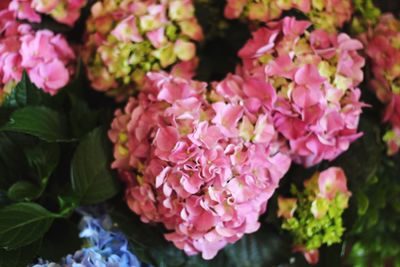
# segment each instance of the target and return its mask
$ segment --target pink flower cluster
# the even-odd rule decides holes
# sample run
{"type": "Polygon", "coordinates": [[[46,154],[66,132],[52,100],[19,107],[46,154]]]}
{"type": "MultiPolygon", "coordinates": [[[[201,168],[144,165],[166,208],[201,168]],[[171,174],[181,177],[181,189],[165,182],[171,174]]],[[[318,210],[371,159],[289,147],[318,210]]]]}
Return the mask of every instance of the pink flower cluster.
{"type": "Polygon", "coordinates": [[[162,222],[170,232],[164,236],[189,255],[201,253],[204,259],[212,259],[224,245],[235,242],[245,234],[255,232],[259,227],[258,217],[266,210],[267,202],[278,185],[279,181],[289,168],[291,162],[290,157],[286,155],[268,116],[251,111],[241,102],[234,103],[221,101],[210,104],[205,100],[207,84],[173,76],[161,72],[148,74],[146,82],[137,99],[131,98],[123,111],[117,110],[108,136],[115,145],[113,168],[117,169],[127,184],[126,197],[128,205],[136,214],[140,215],[143,222],[162,222]]]}
{"type": "Polygon", "coordinates": [[[15,11],[18,19],[23,20],[27,20],[31,22],[37,23],[41,23],[41,14],[49,15],[54,19],[59,22],[65,24],[69,26],[73,26],[75,22],[79,19],[80,15],[81,8],[86,4],[86,0],[12,0],[10,4],[10,9],[15,11]]]}
{"type": "Polygon", "coordinates": [[[121,1],[103,0],[98,2],[91,8],[91,16],[87,23],[87,33],[85,45],[83,51],[83,59],[87,66],[88,76],[96,90],[105,91],[110,95],[119,97],[128,96],[142,84],[146,73],[150,71],[156,71],[167,68],[178,62],[184,62],[184,68],[189,67],[188,72],[192,72],[195,64],[187,63],[195,61],[196,51],[195,41],[199,41],[203,39],[202,29],[198,23],[194,13],[194,6],[191,0],[160,0],[138,1],[127,0],[121,1]]]}
{"type": "Polygon", "coordinates": [[[339,200],[336,204],[340,204],[340,208],[348,208],[348,201],[351,194],[347,187],[347,178],[342,168],[336,167],[332,167],[316,175],[309,180],[305,182],[305,187],[310,190],[313,190],[317,198],[312,202],[311,212],[316,219],[320,218],[326,215],[327,211],[323,206],[318,205],[318,201],[321,199],[328,200],[326,201],[331,202],[340,195],[339,200]]]}
{"type": "Polygon", "coordinates": [[[267,113],[270,113],[275,129],[286,139],[289,144],[293,160],[306,166],[312,166],[323,160],[332,160],[348,149],[348,145],[362,135],[357,130],[360,115],[364,105],[360,100],[360,90],[356,87],[363,79],[363,73],[364,59],[356,52],[363,47],[360,42],[343,33],[339,34],[329,33],[323,30],[315,30],[311,32],[306,32],[311,23],[304,21],[299,21],[291,17],[287,17],[280,21],[270,23],[265,27],[254,32],[252,37],[239,52],[243,65],[238,71],[236,75],[230,75],[220,84],[241,97],[241,101],[251,109],[263,106],[267,113]]]}
{"type": "Polygon", "coordinates": [[[15,83],[21,80],[23,70],[26,70],[32,82],[38,87],[51,94],[54,94],[68,83],[73,72],[73,67],[75,59],[75,54],[68,44],[66,40],[62,35],[54,33],[48,30],[33,31],[29,25],[17,22],[14,11],[5,9],[0,12],[0,94],[3,95],[8,92],[14,87],[15,83]]]}
{"type": "Polygon", "coordinates": [[[353,9],[351,0],[321,0],[317,1],[305,0],[286,0],[282,1],[258,0],[227,0],[227,4],[225,8],[225,17],[232,19],[243,17],[253,21],[257,21],[268,22],[281,17],[283,11],[287,11],[292,9],[296,9],[306,14],[316,27],[325,29],[332,32],[339,28],[343,27],[344,23],[348,22],[351,18],[353,9]]]}
{"type": "Polygon", "coordinates": [[[400,20],[396,19],[391,13],[382,15],[378,24],[360,37],[366,47],[366,53],[371,63],[373,77],[370,82],[370,86],[382,103],[386,104],[386,109],[384,114],[383,121],[391,123],[392,130],[388,131],[384,138],[388,145],[388,154],[392,155],[398,152],[400,147],[400,20]]]}

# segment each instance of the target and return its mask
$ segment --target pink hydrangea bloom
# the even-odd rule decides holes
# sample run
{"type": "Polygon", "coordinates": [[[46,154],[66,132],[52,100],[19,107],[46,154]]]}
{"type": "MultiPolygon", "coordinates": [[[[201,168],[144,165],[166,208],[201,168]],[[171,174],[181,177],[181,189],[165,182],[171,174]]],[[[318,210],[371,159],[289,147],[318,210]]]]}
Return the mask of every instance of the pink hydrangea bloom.
{"type": "Polygon", "coordinates": [[[388,154],[393,155],[399,151],[398,142],[398,130],[400,127],[400,20],[396,19],[392,14],[384,14],[377,25],[366,33],[360,36],[366,47],[366,52],[370,61],[373,76],[370,82],[370,86],[380,101],[386,105],[383,120],[385,122],[389,122],[394,130],[389,130],[385,138],[389,145],[388,154]]]}
{"type": "Polygon", "coordinates": [[[247,116],[243,103],[236,103],[221,100],[212,104],[208,103],[205,98],[207,84],[173,76],[161,72],[148,74],[145,84],[137,99],[131,98],[123,111],[118,109],[108,135],[114,144],[114,160],[112,167],[118,170],[127,185],[126,198],[128,205],[136,214],[140,215],[143,222],[162,222],[169,232],[164,236],[189,255],[201,253],[204,259],[211,259],[227,244],[235,242],[245,234],[255,232],[259,227],[258,217],[266,210],[267,202],[277,187],[280,180],[290,166],[290,158],[280,148],[276,133],[268,116],[255,117],[256,113],[247,116]],[[249,133],[250,139],[243,135],[241,124],[251,123],[255,128],[249,133]]]}
{"type": "Polygon", "coordinates": [[[182,75],[187,76],[193,72],[194,63],[196,63],[196,47],[195,42],[203,39],[202,29],[198,23],[194,13],[194,6],[191,0],[176,0],[124,1],[118,5],[112,0],[97,1],[92,7],[91,14],[87,22],[87,29],[85,45],[82,51],[83,59],[86,64],[88,76],[92,83],[93,88],[100,91],[104,91],[109,95],[122,99],[127,97],[143,83],[145,74],[149,71],[155,71],[168,68],[179,62],[183,62],[187,64],[180,64],[179,71],[182,75]]]}
{"type": "Polygon", "coordinates": [[[346,176],[344,172],[341,168],[336,167],[332,167],[320,173],[318,180],[319,194],[320,197],[325,198],[329,200],[333,200],[338,193],[342,193],[346,194],[348,193],[347,184],[347,180],[346,176]]]}
{"type": "Polygon", "coordinates": [[[227,0],[227,3],[224,12],[226,18],[230,19],[241,18],[245,18],[252,21],[257,21],[268,22],[281,17],[283,11],[287,11],[292,9],[296,9],[306,14],[317,28],[322,28],[331,32],[335,32],[337,28],[341,28],[344,24],[350,20],[353,12],[352,0],[317,0],[319,1],[303,0],[264,1],[254,0],[227,0]]]}
{"type": "Polygon", "coordinates": [[[17,15],[18,19],[25,20],[32,22],[37,23],[41,22],[41,14],[49,15],[54,19],[59,22],[65,24],[69,26],[73,26],[75,22],[79,19],[80,15],[81,8],[86,4],[86,0],[12,0],[10,4],[10,9],[15,11],[17,15]]]}
{"type": "Polygon", "coordinates": [[[32,82],[38,87],[51,94],[55,94],[60,89],[66,85],[74,71],[73,67],[75,60],[75,54],[63,36],[47,30],[40,30],[35,32],[29,25],[17,22],[14,11],[9,10],[1,10],[0,14],[0,92],[1,98],[12,89],[15,84],[21,79],[23,70],[26,70],[32,82]]]}
{"type": "MultiPolygon", "coordinates": [[[[244,77],[245,83],[235,87],[242,88],[242,93],[253,88],[250,93],[245,93],[245,99],[252,108],[261,101],[270,112],[276,129],[289,143],[293,160],[306,166],[312,166],[323,160],[332,160],[348,149],[348,145],[362,135],[357,130],[361,109],[364,105],[360,100],[361,91],[356,87],[363,79],[363,73],[364,59],[356,52],[363,47],[359,41],[352,39],[344,33],[339,34],[329,33],[323,30],[306,31],[311,24],[305,21],[299,21],[291,17],[287,17],[280,21],[271,23],[253,33],[252,37],[239,52],[244,65],[238,70],[237,75],[244,77]]],[[[228,76],[222,84],[235,84],[239,78],[228,76]]]]}
{"type": "Polygon", "coordinates": [[[290,18],[286,18],[279,22],[271,24],[269,28],[263,28],[254,33],[252,38],[242,49],[239,54],[243,60],[243,74],[252,76],[267,81],[274,89],[278,96],[273,104],[273,116],[275,125],[278,131],[289,141],[295,161],[308,166],[314,165],[324,159],[332,160],[348,148],[349,144],[359,136],[356,132],[362,105],[359,101],[360,90],[355,88],[363,79],[362,69],[365,60],[357,54],[356,50],[362,48],[361,43],[351,39],[345,34],[330,34],[322,30],[317,30],[310,33],[309,37],[303,34],[310,24],[290,18]]]}

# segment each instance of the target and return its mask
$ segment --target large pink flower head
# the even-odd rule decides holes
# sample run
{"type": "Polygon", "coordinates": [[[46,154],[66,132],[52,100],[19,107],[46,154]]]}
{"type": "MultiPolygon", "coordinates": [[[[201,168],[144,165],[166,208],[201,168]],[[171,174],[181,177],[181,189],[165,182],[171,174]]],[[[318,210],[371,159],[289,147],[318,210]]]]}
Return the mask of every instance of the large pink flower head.
{"type": "Polygon", "coordinates": [[[325,159],[332,160],[348,149],[350,143],[362,135],[357,130],[360,115],[362,111],[363,104],[360,100],[360,90],[356,87],[363,79],[363,73],[364,59],[356,52],[363,47],[360,42],[343,33],[339,34],[331,33],[322,30],[306,31],[311,24],[306,21],[299,21],[291,17],[287,17],[280,21],[271,23],[253,33],[252,37],[239,52],[244,65],[237,73],[252,80],[259,80],[259,89],[252,89],[258,94],[257,98],[264,98],[268,99],[275,128],[288,141],[294,160],[306,166],[312,166],[325,159]]]}
{"type": "Polygon", "coordinates": [[[48,15],[60,23],[65,24],[72,27],[77,20],[79,19],[81,10],[86,3],[86,0],[12,0],[10,4],[10,9],[15,11],[17,15],[18,19],[25,20],[36,23],[41,23],[41,15],[48,15]]]}
{"type": "Polygon", "coordinates": [[[256,118],[257,138],[249,138],[242,136],[241,125],[246,123],[244,105],[227,103],[222,101],[210,104],[205,100],[206,84],[182,78],[177,78],[165,73],[150,73],[143,88],[139,94],[138,100],[131,98],[124,111],[117,110],[108,136],[115,145],[114,152],[115,160],[112,167],[117,169],[127,184],[126,197],[129,206],[145,222],[161,222],[170,231],[164,236],[189,255],[201,253],[204,259],[211,259],[227,244],[235,242],[245,234],[255,232],[259,227],[258,217],[266,210],[267,202],[278,185],[280,179],[289,168],[290,158],[280,151],[274,143],[277,135],[267,117],[256,118]]]}
{"type": "MultiPolygon", "coordinates": [[[[365,43],[366,48],[366,52],[370,61],[373,77],[370,81],[370,85],[376,94],[379,100],[387,105],[384,116],[384,121],[390,123],[395,129],[387,133],[386,141],[393,140],[389,135],[394,136],[398,136],[400,125],[400,20],[396,19],[392,14],[383,14],[377,25],[359,38],[365,43]]],[[[393,143],[389,145],[389,154],[394,154],[398,152],[398,146],[393,146],[393,143]]]]}
{"type": "MultiPolygon", "coordinates": [[[[147,72],[165,69],[179,62],[189,62],[195,60],[196,52],[195,41],[200,41],[203,37],[202,29],[198,23],[194,13],[194,6],[191,0],[125,0],[121,1],[107,0],[102,0],[93,5],[90,17],[87,22],[87,32],[85,45],[83,51],[83,58],[87,66],[88,75],[95,90],[106,91],[110,95],[121,97],[130,95],[135,89],[141,85],[147,72]]],[[[183,64],[189,68],[187,72],[193,71],[193,64],[183,64]]]]}
{"type": "Polygon", "coordinates": [[[353,9],[351,0],[285,0],[281,1],[267,0],[227,0],[227,4],[225,8],[225,17],[230,19],[239,18],[245,18],[252,21],[257,21],[268,22],[281,17],[283,11],[287,11],[292,9],[296,9],[306,14],[316,27],[332,32],[336,31],[337,28],[341,28],[347,22],[351,19],[353,9]]]}
{"type": "Polygon", "coordinates": [[[68,44],[66,40],[62,35],[54,33],[48,30],[33,31],[29,25],[17,22],[14,12],[9,10],[1,10],[0,16],[0,94],[3,95],[11,90],[17,82],[21,80],[23,70],[26,70],[32,82],[38,87],[51,94],[55,94],[56,92],[67,84],[74,70],[75,54],[68,44]]]}

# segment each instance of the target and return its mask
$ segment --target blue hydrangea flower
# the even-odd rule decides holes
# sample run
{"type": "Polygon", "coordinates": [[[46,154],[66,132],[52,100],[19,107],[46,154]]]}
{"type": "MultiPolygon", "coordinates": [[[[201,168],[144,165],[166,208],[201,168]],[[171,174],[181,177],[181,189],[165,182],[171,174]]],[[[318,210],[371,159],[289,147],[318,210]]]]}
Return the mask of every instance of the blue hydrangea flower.
{"type": "Polygon", "coordinates": [[[40,260],[38,264],[32,266],[35,267],[145,267],[146,265],[140,262],[138,258],[128,250],[128,242],[123,233],[111,231],[112,227],[112,222],[109,216],[104,216],[100,219],[96,219],[90,216],[84,216],[81,223],[81,228],[80,237],[85,240],[84,246],[85,247],[71,255],[65,257],[60,264],[47,262],[40,260]]]}

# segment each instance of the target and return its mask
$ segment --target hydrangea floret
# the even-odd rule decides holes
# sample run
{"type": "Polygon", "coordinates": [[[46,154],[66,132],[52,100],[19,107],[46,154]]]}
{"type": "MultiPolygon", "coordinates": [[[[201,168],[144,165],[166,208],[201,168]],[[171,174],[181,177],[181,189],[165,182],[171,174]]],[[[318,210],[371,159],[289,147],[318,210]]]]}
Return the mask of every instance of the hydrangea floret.
{"type": "Polygon", "coordinates": [[[21,80],[23,71],[26,70],[30,79],[36,86],[53,95],[68,83],[74,71],[74,65],[76,57],[74,52],[63,35],[54,33],[48,30],[42,30],[34,31],[29,25],[18,22],[13,11],[7,9],[0,11],[0,104],[6,94],[21,80]]]}
{"type": "Polygon", "coordinates": [[[287,17],[280,21],[273,22],[253,33],[252,37],[239,52],[243,65],[236,73],[241,76],[259,80],[260,84],[265,84],[259,91],[267,90],[262,96],[268,100],[275,128],[288,141],[293,158],[298,163],[308,166],[312,166],[324,160],[332,160],[348,149],[350,144],[363,134],[356,132],[364,104],[360,101],[361,92],[357,87],[363,79],[363,73],[362,68],[366,61],[356,52],[363,47],[360,41],[351,38],[346,34],[329,33],[323,30],[308,31],[311,22],[297,20],[292,17],[287,17]]]}
{"type": "Polygon", "coordinates": [[[383,120],[391,125],[391,129],[385,134],[384,139],[388,145],[388,155],[394,155],[399,151],[400,143],[400,20],[396,19],[392,14],[383,14],[375,27],[371,27],[368,31],[359,37],[365,43],[366,49],[366,53],[371,64],[372,78],[369,82],[371,88],[375,93],[378,99],[386,105],[383,120]]]}
{"type": "Polygon", "coordinates": [[[324,29],[330,32],[334,32],[339,28],[343,27],[343,25],[351,19],[353,9],[351,0],[271,0],[227,0],[227,2],[224,13],[226,17],[230,19],[241,18],[245,18],[251,21],[255,21],[268,22],[280,18],[282,14],[282,12],[294,9],[301,11],[312,21],[315,27],[324,29]]]}
{"type": "Polygon", "coordinates": [[[149,265],[141,263],[137,257],[129,251],[129,245],[126,237],[120,232],[114,230],[110,216],[103,216],[99,218],[94,218],[88,215],[83,217],[80,225],[81,231],[79,237],[84,239],[84,244],[82,249],[63,258],[60,264],[41,260],[31,267],[58,267],[65,266],[78,267],[82,266],[89,267],[145,267],[149,265]]]}
{"type": "MultiPolygon", "coordinates": [[[[92,83],[93,88],[100,91],[106,91],[110,96],[125,97],[142,85],[146,72],[165,69],[179,62],[186,62],[195,60],[196,54],[196,47],[195,42],[203,39],[202,29],[198,23],[194,13],[194,6],[191,0],[169,0],[165,1],[155,0],[147,1],[125,0],[105,0],[96,2],[92,7],[91,14],[87,22],[87,31],[85,44],[83,50],[83,59],[86,64],[88,76],[92,83]]],[[[194,64],[186,64],[186,68],[193,65],[194,64]]],[[[193,71],[189,67],[188,72],[193,71]]]]}
{"type": "Polygon", "coordinates": [[[244,234],[255,232],[260,226],[258,220],[260,215],[265,212],[268,200],[278,185],[279,181],[289,168],[291,160],[289,156],[279,150],[277,135],[268,116],[246,116],[246,109],[243,105],[220,101],[209,104],[206,100],[206,83],[181,78],[162,73],[149,73],[147,80],[137,99],[131,98],[124,110],[117,110],[109,136],[114,145],[115,162],[111,166],[118,170],[127,185],[126,198],[129,207],[140,216],[143,222],[160,222],[169,230],[165,237],[189,255],[201,253],[204,259],[211,259],[227,244],[237,242],[244,234]],[[245,127],[254,124],[254,130],[245,127]]]}
{"type": "Polygon", "coordinates": [[[341,168],[336,167],[332,167],[320,173],[316,173],[308,180],[304,181],[304,190],[300,191],[294,184],[291,189],[292,198],[278,197],[278,216],[283,219],[282,228],[291,232],[294,239],[294,250],[303,252],[305,257],[310,263],[314,263],[318,262],[318,248],[324,244],[331,245],[335,243],[340,243],[344,230],[342,219],[342,215],[344,211],[348,206],[348,202],[351,194],[347,187],[347,180],[345,174],[341,168]]]}
{"type": "Polygon", "coordinates": [[[41,15],[47,15],[51,17],[58,22],[72,27],[79,18],[80,17],[81,9],[86,5],[86,0],[12,0],[10,4],[10,9],[15,11],[19,20],[26,20],[30,22],[36,23],[40,23],[42,20],[41,15]]]}

